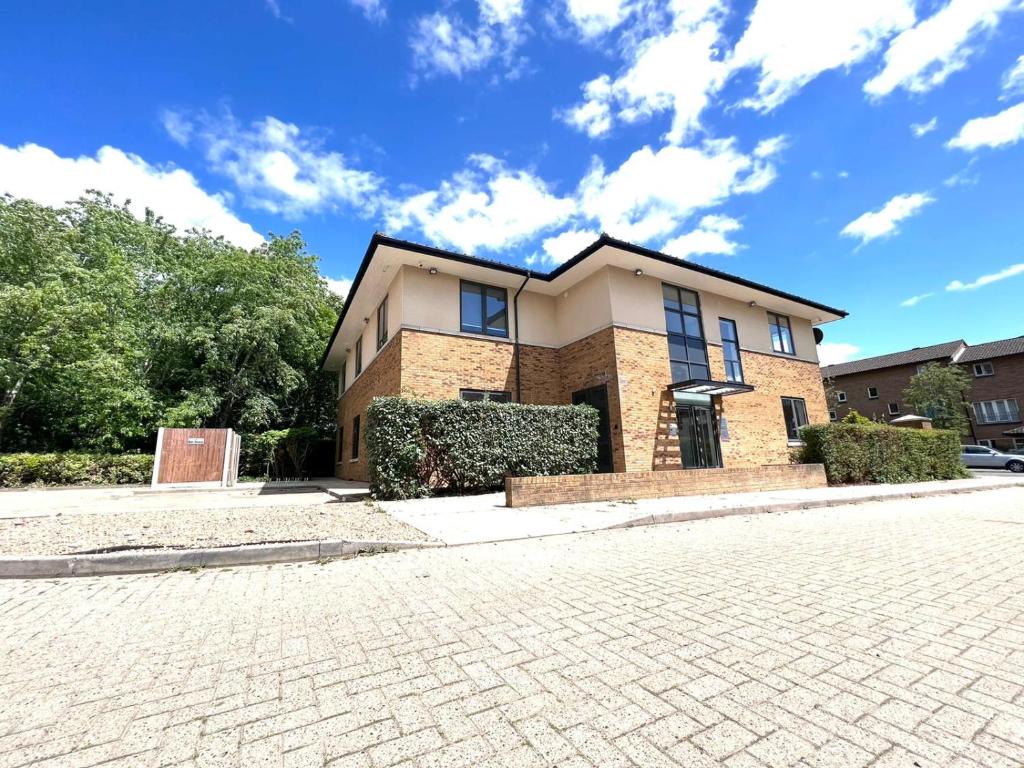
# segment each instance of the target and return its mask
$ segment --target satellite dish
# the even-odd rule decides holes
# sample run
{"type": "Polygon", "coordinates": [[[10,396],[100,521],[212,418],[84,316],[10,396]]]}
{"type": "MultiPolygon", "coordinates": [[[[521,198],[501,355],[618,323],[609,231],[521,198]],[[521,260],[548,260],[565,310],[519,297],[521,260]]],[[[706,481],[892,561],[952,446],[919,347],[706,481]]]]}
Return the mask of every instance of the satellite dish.
{"type": "Polygon", "coordinates": [[[816,344],[820,344],[824,337],[823,331],[818,327],[814,327],[813,330],[814,339],[816,344]]]}

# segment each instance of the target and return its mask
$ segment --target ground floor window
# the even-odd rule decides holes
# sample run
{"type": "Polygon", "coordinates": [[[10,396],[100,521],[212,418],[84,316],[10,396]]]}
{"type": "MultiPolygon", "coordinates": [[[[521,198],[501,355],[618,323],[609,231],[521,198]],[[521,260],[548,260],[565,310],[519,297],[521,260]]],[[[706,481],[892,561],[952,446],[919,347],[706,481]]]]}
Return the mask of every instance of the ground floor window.
{"type": "Polygon", "coordinates": [[[900,407],[898,403],[888,403],[888,413],[891,415],[898,415],[900,412],[900,407]]]}
{"type": "Polygon", "coordinates": [[[807,414],[805,400],[801,398],[783,397],[782,402],[783,413],[787,429],[788,440],[792,442],[797,442],[801,441],[800,428],[809,424],[807,414]]]}
{"type": "Polygon", "coordinates": [[[1018,405],[1016,399],[1003,399],[999,400],[977,402],[973,403],[976,419],[979,424],[994,423],[1012,423],[1020,420],[1018,405]]]}
{"type": "Polygon", "coordinates": [[[1024,449],[1024,438],[1014,438],[1014,449],[1024,449]]]}
{"type": "Polygon", "coordinates": [[[494,391],[470,389],[460,389],[460,399],[472,402],[491,402],[512,403],[511,391],[494,391]]]}
{"type": "Polygon", "coordinates": [[[838,421],[838,415],[836,411],[834,410],[830,410],[829,413],[830,421],[838,421]]]}
{"type": "Polygon", "coordinates": [[[337,434],[336,453],[336,463],[340,463],[343,459],[344,437],[344,427],[339,426],[337,434]]]}
{"type": "Polygon", "coordinates": [[[356,415],[353,420],[352,431],[351,461],[356,461],[359,457],[360,425],[360,416],[356,415]]]}
{"type": "Polygon", "coordinates": [[[979,439],[978,444],[984,447],[991,448],[992,446],[992,440],[988,439],[979,439]]]}

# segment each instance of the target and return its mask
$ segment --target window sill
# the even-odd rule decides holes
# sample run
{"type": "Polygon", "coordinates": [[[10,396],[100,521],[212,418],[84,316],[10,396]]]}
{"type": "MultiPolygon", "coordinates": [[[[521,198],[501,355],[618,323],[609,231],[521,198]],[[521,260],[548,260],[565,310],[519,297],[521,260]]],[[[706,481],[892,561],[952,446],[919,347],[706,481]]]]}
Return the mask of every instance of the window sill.
{"type": "Polygon", "coordinates": [[[481,339],[492,340],[500,340],[509,341],[509,333],[501,334],[492,334],[470,330],[464,328],[460,328],[460,334],[463,335],[481,339]]]}
{"type": "Polygon", "coordinates": [[[354,458],[349,459],[349,463],[356,463],[360,460],[359,459],[358,457],[354,458]]]}
{"type": "Polygon", "coordinates": [[[805,442],[801,440],[788,440],[787,443],[788,447],[803,447],[805,444],[805,442]]]}

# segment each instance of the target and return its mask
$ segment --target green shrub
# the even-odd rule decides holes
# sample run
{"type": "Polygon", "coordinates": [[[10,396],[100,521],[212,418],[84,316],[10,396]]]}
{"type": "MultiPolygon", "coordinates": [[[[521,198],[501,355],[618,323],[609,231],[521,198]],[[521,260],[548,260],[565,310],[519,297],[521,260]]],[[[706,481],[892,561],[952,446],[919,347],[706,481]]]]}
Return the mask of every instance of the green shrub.
{"type": "Polygon", "coordinates": [[[476,492],[500,488],[505,477],[590,473],[595,469],[597,457],[598,413],[590,406],[548,406],[470,402],[458,400],[429,402],[392,397],[374,399],[367,411],[365,437],[371,493],[380,499],[401,499],[428,495],[433,489],[444,488],[459,492],[476,492]]]}
{"type": "Polygon", "coordinates": [[[247,434],[242,436],[240,463],[240,475],[264,478],[304,477],[306,473],[306,465],[310,452],[324,441],[319,431],[312,427],[294,427],[287,429],[247,434]]]}
{"type": "Polygon", "coordinates": [[[13,487],[36,484],[41,485],[97,485],[120,484],[145,484],[150,481],[153,465],[153,455],[143,454],[32,453],[0,454],[0,487],[13,487]]]}
{"type": "Polygon", "coordinates": [[[823,463],[830,484],[896,483],[963,478],[970,476],[960,459],[961,447],[957,433],[944,430],[923,430],[857,423],[831,423],[806,426],[801,432],[805,445],[800,459],[806,463],[823,463]]]}

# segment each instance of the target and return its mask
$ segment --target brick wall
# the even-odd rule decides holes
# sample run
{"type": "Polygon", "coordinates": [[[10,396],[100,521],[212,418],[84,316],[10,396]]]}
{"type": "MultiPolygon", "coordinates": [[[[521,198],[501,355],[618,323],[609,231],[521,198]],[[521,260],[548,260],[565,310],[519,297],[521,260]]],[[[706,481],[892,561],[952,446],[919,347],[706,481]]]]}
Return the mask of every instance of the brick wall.
{"type": "MultiPolygon", "coordinates": [[[[741,359],[745,382],[755,387],[753,392],[721,397],[720,419],[725,417],[730,438],[721,442],[724,467],[778,464],[788,462],[790,450],[781,399],[785,396],[805,399],[809,423],[825,423],[829,418],[819,366],[814,363],[780,356],[741,351],[741,359]]],[[[713,379],[725,381],[724,359],[721,348],[709,345],[709,355],[713,379]]]]}
{"type": "Polygon", "coordinates": [[[833,390],[846,392],[847,403],[835,403],[835,409],[840,420],[853,409],[862,415],[874,420],[884,422],[897,417],[888,413],[888,404],[894,402],[899,404],[901,416],[913,412],[903,397],[903,393],[916,373],[917,365],[913,364],[836,377],[832,380],[833,390]],[[877,399],[868,399],[867,390],[869,386],[877,387],[879,396],[877,399]]]}
{"type": "Polygon", "coordinates": [[[746,468],[632,472],[612,474],[505,478],[506,505],[510,507],[679,496],[825,487],[827,483],[823,466],[819,464],[807,465],[786,464],[746,468]]]}
{"type": "Polygon", "coordinates": [[[344,430],[339,448],[340,454],[335,473],[337,477],[348,480],[367,481],[365,439],[366,409],[374,397],[400,394],[400,373],[402,369],[402,338],[400,334],[393,337],[340,397],[337,406],[338,425],[344,430]],[[356,415],[360,415],[360,447],[358,461],[351,461],[353,420],[356,415]]]}
{"type": "MultiPolygon", "coordinates": [[[[1002,357],[992,358],[994,376],[973,377],[973,367],[971,363],[962,366],[972,378],[972,385],[968,398],[971,403],[975,402],[1004,399],[1017,401],[1019,410],[1024,408],[1024,355],[1014,355],[1002,357]]],[[[993,446],[1000,449],[1014,448],[1013,437],[1003,437],[1002,432],[1020,426],[1020,422],[988,425],[976,423],[973,418],[973,408],[971,411],[976,438],[993,440],[993,446]]]]}
{"type": "Polygon", "coordinates": [[[670,436],[669,427],[676,417],[670,394],[664,389],[671,381],[667,338],[664,334],[614,327],[614,351],[616,356],[621,405],[622,435],[625,461],[623,471],[631,472],[652,470],[656,467],[680,467],[678,440],[670,436]]]}
{"type": "Polygon", "coordinates": [[[615,346],[616,341],[615,328],[606,328],[559,349],[558,357],[560,389],[558,403],[572,403],[572,392],[595,386],[602,385],[607,386],[608,396],[613,468],[615,472],[627,471],[623,440],[615,346]]]}

